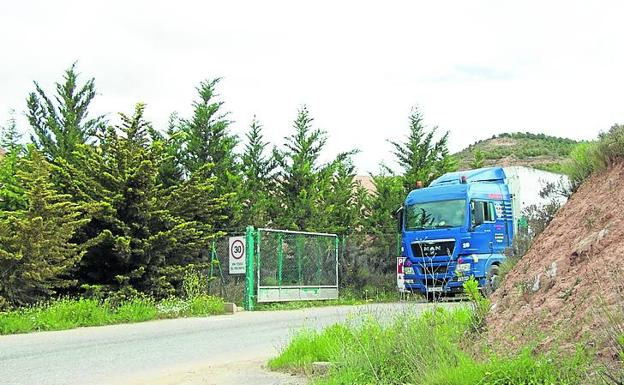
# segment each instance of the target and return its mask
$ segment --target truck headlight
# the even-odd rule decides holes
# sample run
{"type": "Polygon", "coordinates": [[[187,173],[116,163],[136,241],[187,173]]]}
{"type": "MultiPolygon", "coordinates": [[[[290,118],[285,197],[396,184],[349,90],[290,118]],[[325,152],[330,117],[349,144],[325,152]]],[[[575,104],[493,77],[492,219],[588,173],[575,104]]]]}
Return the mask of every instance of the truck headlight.
{"type": "Polygon", "coordinates": [[[414,274],[414,270],[413,267],[404,267],[404,274],[414,274]]]}

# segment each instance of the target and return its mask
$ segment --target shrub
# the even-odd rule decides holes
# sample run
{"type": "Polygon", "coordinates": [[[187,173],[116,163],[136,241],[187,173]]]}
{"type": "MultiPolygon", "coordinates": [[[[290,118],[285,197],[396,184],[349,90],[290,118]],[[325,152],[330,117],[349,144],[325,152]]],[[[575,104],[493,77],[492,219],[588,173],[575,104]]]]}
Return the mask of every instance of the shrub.
{"type": "Polygon", "coordinates": [[[479,289],[479,283],[472,275],[468,280],[463,283],[463,288],[465,293],[474,306],[473,319],[473,330],[481,330],[485,324],[485,319],[490,309],[491,304],[489,300],[482,295],[479,289]]]}
{"type": "Polygon", "coordinates": [[[586,179],[594,172],[596,163],[595,160],[596,156],[597,142],[584,142],[577,144],[570,154],[567,162],[563,166],[563,171],[570,179],[574,191],[582,184],[582,182],[586,179]]]}
{"type": "Polygon", "coordinates": [[[624,125],[614,125],[607,133],[600,133],[596,150],[593,153],[593,161],[597,169],[604,169],[613,164],[623,159],[624,157],[624,125]]]}
{"type": "Polygon", "coordinates": [[[564,171],[570,177],[575,191],[584,180],[588,178],[592,173],[602,171],[615,163],[624,159],[624,125],[613,125],[608,132],[604,132],[600,134],[597,141],[578,144],[570,154],[570,159],[564,166],[564,171]]]}

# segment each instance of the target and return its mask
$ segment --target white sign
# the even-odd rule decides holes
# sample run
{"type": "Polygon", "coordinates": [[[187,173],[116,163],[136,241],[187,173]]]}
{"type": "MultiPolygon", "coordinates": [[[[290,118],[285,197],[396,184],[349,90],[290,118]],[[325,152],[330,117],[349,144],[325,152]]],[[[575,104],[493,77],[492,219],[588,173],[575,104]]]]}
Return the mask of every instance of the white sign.
{"type": "Polygon", "coordinates": [[[245,236],[240,236],[236,237],[229,237],[229,274],[246,274],[246,264],[245,241],[245,236]]]}
{"type": "Polygon", "coordinates": [[[405,257],[398,257],[397,260],[397,287],[400,292],[404,292],[405,290],[404,266],[404,263],[406,259],[405,257]]]}

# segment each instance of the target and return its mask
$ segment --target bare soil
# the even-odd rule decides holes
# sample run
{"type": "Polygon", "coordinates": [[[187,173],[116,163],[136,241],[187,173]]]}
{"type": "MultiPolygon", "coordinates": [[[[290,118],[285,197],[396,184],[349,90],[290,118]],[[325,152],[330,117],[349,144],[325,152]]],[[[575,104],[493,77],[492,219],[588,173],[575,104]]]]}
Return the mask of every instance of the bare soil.
{"type": "Polygon", "coordinates": [[[304,385],[308,383],[307,379],[302,376],[296,376],[289,374],[269,371],[264,365],[264,360],[252,360],[248,361],[238,361],[225,364],[209,365],[175,370],[171,370],[168,374],[152,378],[146,378],[128,385],[240,385],[244,384],[263,385],[304,385]]]}
{"type": "Polygon", "coordinates": [[[487,320],[486,336],[489,342],[496,340],[505,350],[514,351],[528,344],[537,343],[537,350],[555,347],[569,351],[582,344],[596,350],[599,360],[614,363],[618,361],[618,349],[612,337],[621,334],[624,297],[623,284],[624,271],[621,267],[624,259],[624,164],[620,164],[599,175],[595,175],[584,184],[559,211],[554,219],[544,232],[538,236],[530,250],[506,277],[501,286],[492,297],[493,309],[487,320]]]}

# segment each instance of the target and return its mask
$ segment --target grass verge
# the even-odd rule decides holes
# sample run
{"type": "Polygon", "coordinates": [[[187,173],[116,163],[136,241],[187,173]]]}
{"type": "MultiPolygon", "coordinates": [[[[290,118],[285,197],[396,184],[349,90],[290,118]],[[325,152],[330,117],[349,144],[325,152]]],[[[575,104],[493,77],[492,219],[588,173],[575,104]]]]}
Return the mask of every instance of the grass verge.
{"type": "Polygon", "coordinates": [[[310,374],[312,362],[325,361],[334,363],[327,377],[314,378],[314,384],[321,385],[356,384],[381,384],[468,385],[521,384],[526,385],[579,384],[586,383],[586,369],[590,362],[582,349],[572,356],[549,353],[535,354],[529,347],[514,355],[501,356],[484,347],[479,348],[478,335],[483,316],[477,303],[476,309],[465,307],[447,310],[439,306],[420,314],[404,314],[397,317],[391,322],[383,322],[372,316],[333,325],[322,331],[306,330],[298,332],[280,354],[268,363],[271,369],[310,374]]]}
{"type": "Polygon", "coordinates": [[[223,299],[206,295],[199,295],[189,299],[170,298],[158,302],[150,298],[140,297],[128,300],[114,306],[108,300],[101,301],[93,299],[62,299],[48,303],[6,312],[0,312],[0,334],[12,334],[36,331],[64,330],[79,327],[108,325],[112,324],[140,322],[150,320],[159,319],[223,314],[223,299]]]}

